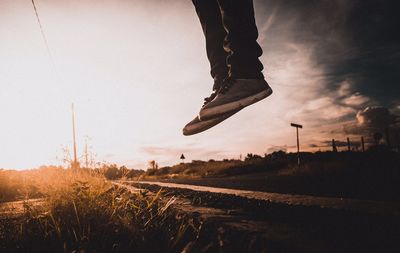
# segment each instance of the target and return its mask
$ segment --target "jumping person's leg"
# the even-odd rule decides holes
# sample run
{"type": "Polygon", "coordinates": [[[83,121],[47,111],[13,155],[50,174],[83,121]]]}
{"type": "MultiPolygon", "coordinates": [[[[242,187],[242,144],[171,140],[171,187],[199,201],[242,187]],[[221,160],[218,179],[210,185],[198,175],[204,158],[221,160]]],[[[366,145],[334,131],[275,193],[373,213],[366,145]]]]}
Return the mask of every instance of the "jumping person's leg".
{"type": "Polygon", "coordinates": [[[262,55],[262,51],[257,42],[258,33],[254,17],[254,10],[252,0],[193,0],[198,15],[201,23],[206,40],[206,46],[207,54],[211,67],[211,74],[215,81],[212,95],[204,100],[205,102],[199,113],[199,117],[196,117],[183,128],[183,135],[192,135],[206,130],[214,126],[235,114],[243,108],[264,98],[271,94],[272,91],[264,79],[262,72],[263,66],[258,58],[262,55]]]}
{"type": "MultiPolygon", "coordinates": [[[[206,42],[206,50],[208,59],[210,63],[211,71],[211,75],[215,82],[215,86],[219,86],[219,85],[228,75],[228,69],[226,61],[227,60],[228,52],[224,50],[224,40],[227,35],[222,22],[222,18],[219,6],[217,0],[192,0],[199,18],[205,38],[206,42]]],[[[220,87],[214,87],[214,90],[218,89],[220,87]]]]}
{"type": "Polygon", "coordinates": [[[224,27],[227,33],[224,42],[224,50],[228,53],[227,62],[229,70],[229,78],[224,83],[217,95],[213,100],[202,107],[199,114],[201,120],[209,119],[221,115],[242,109],[267,97],[272,94],[272,90],[264,79],[262,72],[263,66],[259,59],[262,54],[262,50],[260,46],[257,42],[258,33],[255,20],[253,2],[252,0],[218,0],[221,12],[224,27]]]}
{"type": "MultiPolygon", "coordinates": [[[[212,101],[216,96],[222,85],[224,80],[228,77],[228,67],[226,61],[229,53],[224,48],[224,41],[227,35],[227,34],[222,22],[222,18],[220,8],[217,0],[193,0],[194,5],[202,27],[206,42],[206,50],[211,69],[211,75],[214,80],[213,91],[211,95],[205,99],[205,105],[212,101]]],[[[206,130],[218,124],[231,116],[237,112],[231,112],[231,113],[201,121],[198,116],[197,116],[183,128],[183,135],[192,135],[206,130]]]]}
{"type": "Polygon", "coordinates": [[[263,70],[263,66],[259,59],[262,54],[262,50],[257,41],[258,36],[258,32],[256,24],[253,4],[253,0],[218,0],[222,14],[223,25],[227,32],[224,42],[224,47],[228,54],[227,61],[230,76],[234,78],[243,78],[247,79],[254,78],[258,78],[263,79],[264,77],[261,71],[263,70]]]}

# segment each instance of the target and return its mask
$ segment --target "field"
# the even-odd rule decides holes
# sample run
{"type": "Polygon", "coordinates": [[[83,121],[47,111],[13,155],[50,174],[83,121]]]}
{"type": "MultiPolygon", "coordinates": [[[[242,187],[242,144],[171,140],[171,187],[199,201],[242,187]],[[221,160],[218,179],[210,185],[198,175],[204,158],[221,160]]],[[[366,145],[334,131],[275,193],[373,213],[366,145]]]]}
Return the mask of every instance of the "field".
{"type": "Polygon", "coordinates": [[[134,194],[114,186],[102,176],[89,171],[77,171],[67,170],[59,168],[43,168],[35,170],[22,172],[8,171],[0,171],[0,191],[3,204],[0,215],[0,252],[170,252],[183,247],[181,242],[186,234],[188,219],[182,214],[177,214],[168,208],[170,204],[162,195],[160,191],[150,195],[145,191],[139,191],[134,194]],[[23,200],[19,202],[13,202],[5,207],[4,201],[23,200]],[[153,243],[156,237],[157,243],[153,243]]]}
{"type": "Polygon", "coordinates": [[[297,166],[297,155],[278,152],[263,157],[249,154],[245,160],[199,161],[178,164],[172,167],[154,168],[144,171],[131,170],[113,165],[96,170],[84,169],[73,170],[60,167],[45,167],[24,171],[0,170],[0,252],[212,252],[397,252],[400,229],[400,209],[398,205],[400,189],[400,158],[398,153],[379,150],[371,150],[367,152],[347,152],[301,153],[302,164],[297,166]],[[303,194],[307,197],[318,196],[373,200],[372,204],[377,203],[389,207],[376,213],[372,210],[334,209],[316,205],[291,204],[266,200],[249,199],[228,194],[156,186],[151,181],[157,181],[282,193],[303,194]],[[138,183],[139,179],[151,184],[138,183]]]}

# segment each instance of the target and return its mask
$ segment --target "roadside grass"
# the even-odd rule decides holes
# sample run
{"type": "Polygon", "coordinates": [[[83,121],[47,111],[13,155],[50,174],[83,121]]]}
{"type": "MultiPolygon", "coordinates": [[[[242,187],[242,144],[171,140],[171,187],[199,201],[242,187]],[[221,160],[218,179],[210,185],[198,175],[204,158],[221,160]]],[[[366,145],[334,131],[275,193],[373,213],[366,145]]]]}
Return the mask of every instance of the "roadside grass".
{"type": "Polygon", "coordinates": [[[1,182],[6,184],[2,185],[1,194],[9,199],[14,195],[14,199],[19,199],[24,195],[27,199],[33,195],[44,197],[44,208],[37,208],[26,202],[24,206],[25,211],[22,216],[10,218],[0,216],[0,252],[175,252],[181,250],[187,242],[193,239],[196,232],[196,228],[188,217],[169,208],[171,201],[163,196],[161,190],[156,194],[140,191],[134,194],[118,187],[114,186],[101,175],[96,174],[89,170],[83,171],[65,170],[61,168],[43,168],[36,170],[20,172],[1,171],[1,182]],[[25,190],[17,190],[18,186],[25,190]]]}

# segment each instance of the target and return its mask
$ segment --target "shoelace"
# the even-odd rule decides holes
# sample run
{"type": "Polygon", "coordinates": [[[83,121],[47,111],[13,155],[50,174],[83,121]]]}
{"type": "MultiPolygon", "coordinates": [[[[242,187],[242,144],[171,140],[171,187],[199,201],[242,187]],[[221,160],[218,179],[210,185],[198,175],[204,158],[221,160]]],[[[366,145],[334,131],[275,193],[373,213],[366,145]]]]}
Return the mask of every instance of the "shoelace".
{"type": "Polygon", "coordinates": [[[219,90],[218,93],[224,94],[225,93],[234,85],[235,81],[233,78],[227,77],[229,78],[227,78],[223,81],[222,85],[219,90]]]}
{"type": "Polygon", "coordinates": [[[235,81],[234,79],[230,78],[225,78],[221,85],[214,85],[213,93],[208,97],[204,98],[204,102],[203,106],[210,102],[219,94],[223,94],[227,92],[233,85],[235,81]]]}
{"type": "Polygon", "coordinates": [[[214,90],[212,94],[208,97],[204,98],[204,102],[203,106],[210,102],[217,96],[218,92],[218,90],[214,90]]]}

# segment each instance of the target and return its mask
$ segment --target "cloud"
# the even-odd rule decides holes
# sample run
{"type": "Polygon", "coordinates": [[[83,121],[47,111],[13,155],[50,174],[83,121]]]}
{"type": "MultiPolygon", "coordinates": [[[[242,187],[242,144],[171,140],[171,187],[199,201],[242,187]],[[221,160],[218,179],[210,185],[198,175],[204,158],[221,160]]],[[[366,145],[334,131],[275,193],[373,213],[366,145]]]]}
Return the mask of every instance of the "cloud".
{"type": "Polygon", "coordinates": [[[391,106],[390,109],[393,113],[393,114],[400,115],[400,101],[396,100],[398,101],[394,101],[391,106]]]}
{"type": "Polygon", "coordinates": [[[352,86],[349,81],[350,80],[346,80],[342,81],[339,85],[339,87],[338,92],[337,92],[340,97],[343,97],[351,95],[352,91],[352,86]]]}
{"type": "Polygon", "coordinates": [[[315,121],[322,122],[319,120],[334,120],[339,119],[355,112],[353,108],[336,104],[336,99],[333,97],[321,97],[307,102],[297,110],[291,113],[301,114],[303,119],[307,119],[308,122],[315,121]]]}
{"type": "Polygon", "coordinates": [[[286,1],[268,0],[256,0],[255,2],[260,31],[260,41],[264,50],[263,61],[266,67],[266,75],[275,91],[273,99],[275,114],[282,122],[282,126],[274,125],[274,129],[285,129],[283,124],[294,121],[301,123],[305,126],[301,134],[306,146],[316,148],[313,144],[319,146],[326,146],[325,139],[345,139],[347,135],[360,135],[361,129],[366,140],[371,133],[357,123],[356,116],[366,108],[382,105],[390,109],[392,113],[400,114],[398,95],[400,91],[398,84],[400,80],[400,37],[397,31],[395,7],[399,4],[385,0],[381,1],[378,8],[376,2],[359,0],[351,1],[340,0],[324,1],[290,0],[286,1]]]}
{"type": "MultiPolygon", "coordinates": [[[[326,14],[326,19],[320,19],[320,23],[310,29],[313,30],[321,30],[320,35],[327,39],[321,39],[318,45],[318,50],[315,55],[316,59],[325,69],[333,84],[347,80],[351,81],[350,89],[358,91],[368,97],[379,101],[379,104],[388,106],[392,100],[396,98],[400,91],[398,84],[400,80],[400,67],[399,63],[400,59],[400,38],[397,31],[398,24],[395,9],[399,9],[399,3],[392,1],[380,1],[378,5],[376,1],[364,1],[360,0],[350,1],[345,1],[333,0],[329,5],[336,8],[321,9],[326,1],[322,1],[318,5],[317,12],[332,12],[326,14]],[[318,27],[330,27],[330,32],[318,27]]],[[[336,89],[335,85],[331,85],[331,90],[336,89]]],[[[363,102],[363,100],[351,101],[349,102],[363,102]]]]}
{"type": "Polygon", "coordinates": [[[388,108],[380,106],[376,106],[374,107],[368,107],[358,112],[353,122],[344,125],[344,130],[346,134],[361,135],[366,137],[366,142],[373,142],[373,134],[378,132],[385,135],[386,139],[385,141],[387,142],[388,135],[392,145],[400,145],[400,118],[397,114],[393,114],[388,108]]]}
{"type": "Polygon", "coordinates": [[[393,124],[398,116],[396,116],[390,113],[390,112],[387,108],[383,107],[368,107],[363,110],[364,111],[359,111],[356,116],[357,122],[359,126],[375,129],[379,129],[386,128],[393,124]]]}
{"type": "Polygon", "coordinates": [[[370,100],[371,99],[363,95],[360,94],[360,93],[356,93],[348,97],[343,99],[342,101],[345,105],[352,106],[361,106],[369,102],[370,100]]]}
{"type": "Polygon", "coordinates": [[[339,122],[354,116],[359,109],[375,101],[356,87],[356,81],[351,74],[347,77],[341,74],[339,79],[333,78],[337,75],[336,65],[351,58],[356,52],[350,49],[351,42],[346,38],[346,30],[343,26],[348,22],[348,14],[354,6],[344,1],[315,2],[305,1],[288,1],[282,2],[269,0],[264,4],[256,4],[257,12],[263,14],[266,18],[260,26],[261,35],[260,39],[265,53],[262,60],[266,63],[267,78],[271,80],[272,87],[277,86],[275,96],[279,96],[279,100],[285,101],[285,105],[277,105],[284,111],[284,118],[288,121],[301,121],[309,127],[316,127],[339,122]],[[309,15],[311,10],[314,15],[309,15]]]}
{"type": "MultiPolygon", "coordinates": [[[[365,96],[374,100],[378,100],[379,104],[387,106],[391,101],[395,100],[400,92],[399,84],[400,78],[400,35],[398,31],[398,15],[397,11],[400,7],[400,2],[384,0],[378,2],[361,0],[348,1],[342,0],[320,1],[296,0],[281,1],[275,0],[259,0],[258,7],[263,9],[257,11],[267,17],[261,27],[260,31],[266,31],[267,35],[261,34],[262,42],[285,45],[288,41],[307,46],[312,51],[312,57],[316,67],[322,69],[329,84],[326,88],[332,91],[338,91],[343,96],[352,95],[349,93],[359,92],[365,96]],[[347,82],[347,86],[343,86],[342,82],[347,82]]],[[[347,101],[351,103],[362,102],[359,98],[357,101],[347,101]]]]}

